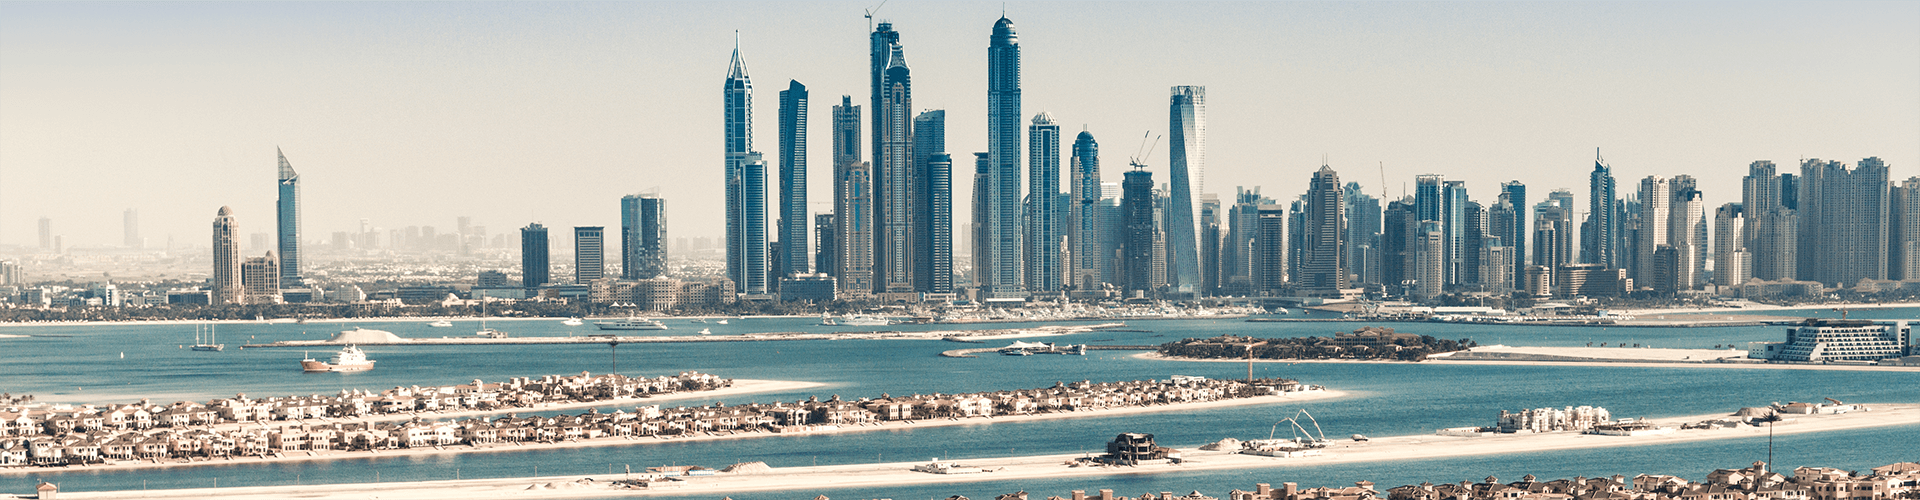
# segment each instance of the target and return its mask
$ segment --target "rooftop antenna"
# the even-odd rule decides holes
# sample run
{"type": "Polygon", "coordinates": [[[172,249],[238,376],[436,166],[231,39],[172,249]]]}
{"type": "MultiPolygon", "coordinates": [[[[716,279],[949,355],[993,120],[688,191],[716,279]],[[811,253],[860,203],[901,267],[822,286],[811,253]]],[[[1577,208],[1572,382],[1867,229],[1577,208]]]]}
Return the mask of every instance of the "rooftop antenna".
{"type": "Polygon", "coordinates": [[[873,16],[883,7],[887,0],[883,0],[880,4],[870,9],[865,9],[865,17],[869,24],[869,32],[873,31],[873,16]]]}

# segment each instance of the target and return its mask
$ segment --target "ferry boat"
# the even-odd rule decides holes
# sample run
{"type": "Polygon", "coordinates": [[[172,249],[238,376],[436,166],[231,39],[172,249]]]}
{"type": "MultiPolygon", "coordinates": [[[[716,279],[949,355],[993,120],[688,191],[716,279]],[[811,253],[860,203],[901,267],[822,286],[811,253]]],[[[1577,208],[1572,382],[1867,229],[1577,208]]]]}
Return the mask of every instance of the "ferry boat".
{"type": "Polygon", "coordinates": [[[607,322],[598,322],[594,323],[599,330],[668,330],[667,326],[660,322],[643,318],[630,318],[622,320],[607,322]]]}
{"type": "Polygon", "coordinates": [[[828,326],[881,326],[890,325],[894,323],[893,321],[882,317],[866,315],[849,315],[837,318],[831,317],[823,318],[821,325],[828,326]]]}
{"type": "Polygon", "coordinates": [[[572,317],[560,322],[564,325],[569,326],[580,326],[584,324],[583,320],[577,317],[572,317]]]}
{"type": "Polygon", "coordinates": [[[429,327],[452,327],[453,323],[449,320],[441,319],[428,324],[429,327]]]}
{"type": "Polygon", "coordinates": [[[332,357],[331,362],[320,362],[309,357],[301,361],[302,368],[306,372],[349,372],[366,371],[373,368],[375,361],[367,359],[365,353],[353,345],[349,345],[332,357]]]}

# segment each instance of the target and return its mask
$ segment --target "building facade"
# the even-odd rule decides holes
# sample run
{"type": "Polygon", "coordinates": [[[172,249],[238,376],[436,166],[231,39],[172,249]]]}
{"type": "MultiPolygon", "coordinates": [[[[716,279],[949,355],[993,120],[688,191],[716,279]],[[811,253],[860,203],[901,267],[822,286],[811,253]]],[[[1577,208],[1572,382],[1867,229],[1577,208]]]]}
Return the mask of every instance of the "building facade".
{"type": "Polygon", "coordinates": [[[1060,127],[1048,113],[1042,112],[1034,116],[1028,129],[1028,177],[1031,181],[1025,201],[1024,239],[1025,275],[1024,282],[1028,292],[1034,294],[1056,294],[1061,291],[1064,270],[1061,264],[1063,234],[1060,226],[1065,220],[1059,197],[1060,169],[1060,127]]]}
{"type": "Polygon", "coordinates": [[[789,87],[779,93],[779,189],[777,238],[779,262],[774,263],[774,274],[779,277],[811,273],[812,252],[809,237],[812,221],[809,216],[807,200],[807,133],[809,97],[806,86],[796,80],[790,80],[789,87]]]}
{"type": "Polygon", "coordinates": [[[238,237],[237,221],[230,207],[223,206],[218,211],[212,226],[212,252],[214,265],[210,278],[212,296],[211,301],[215,304],[241,304],[244,299],[244,290],[242,286],[242,257],[238,237]]]}
{"type": "Polygon", "coordinates": [[[1176,86],[1171,89],[1170,101],[1169,146],[1170,201],[1168,208],[1168,228],[1169,284],[1178,292],[1194,292],[1199,285],[1199,261],[1197,253],[1196,221],[1194,215],[1197,211],[1196,194],[1204,192],[1206,108],[1204,86],[1176,86]]]}
{"type": "Polygon", "coordinates": [[[987,273],[981,283],[988,298],[1001,299],[1025,298],[1023,246],[1024,231],[1020,228],[1022,213],[1021,129],[1022,115],[1021,70],[1021,48],[1012,22],[1004,17],[994,23],[988,51],[988,146],[989,174],[986,204],[985,253],[973,255],[976,267],[984,262],[987,273]]]}
{"type": "Polygon", "coordinates": [[[524,287],[533,288],[551,283],[550,275],[551,267],[549,258],[550,248],[547,228],[538,223],[531,223],[521,230],[522,283],[524,287]]]}
{"type": "Polygon", "coordinates": [[[300,185],[299,176],[281,151],[276,148],[278,159],[278,171],[277,228],[279,256],[279,282],[291,286],[299,286],[304,280],[302,276],[300,185]]]}
{"type": "Polygon", "coordinates": [[[627,195],[621,199],[621,250],[622,278],[629,280],[647,279],[666,275],[668,255],[665,200],[654,194],[627,195]]]}
{"type": "Polygon", "coordinates": [[[1069,182],[1067,236],[1069,253],[1072,261],[1069,267],[1069,285],[1078,290],[1098,290],[1106,280],[1103,273],[1104,263],[1112,259],[1101,251],[1102,232],[1107,225],[1103,223],[1099,206],[1102,197],[1098,142],[1090,132],[1082,130],[1075,138],[1069,163],[1069,182]]]}

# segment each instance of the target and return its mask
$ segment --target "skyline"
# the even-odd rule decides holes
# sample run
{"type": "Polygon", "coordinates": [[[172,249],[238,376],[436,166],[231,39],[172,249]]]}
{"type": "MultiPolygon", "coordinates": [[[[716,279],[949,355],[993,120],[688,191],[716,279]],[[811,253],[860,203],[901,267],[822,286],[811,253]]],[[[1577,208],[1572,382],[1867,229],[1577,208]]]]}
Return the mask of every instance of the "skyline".
{"type": "MultiPolygon", "coordinates": [[[[657,60],[593,42],[607,32],[718,9],[686,4],[134,5],[103,14],[64,4],[6,4],[0,10],[0,146],[0,246],[33,247],[35,220],[47,215],[67,247],[107,245],[122,238],[121,212],[138,209],[147,241],[203,242],[205,210],[231,204],[243,227],[272,228],[269,147],[288,148],[299,161],[305,238],[356,229],[362,217],[388,230],[413,224],[449,227],[460,214],[501,232],[537,221],[549,227],[617,226],[619,197],[655,187],[674,204],[674,237],[719,237],[719,178],[710,158],[722,151],[710,88],[723,77],[733,29],[709,26],[741,22],[742,53],[763,79],[803,81],[822,96],[861,96],[857,76],[867,29],[858,4],[768,4],[761,24],[709,12],[667,30],[634,29],[629,43],[649,48],[661,39],[688,40],[657,60]],[[346,48],[326,49],[267,39],[232,45],[250,33],[232,28],[282,16],[293,26],[317,30],[336,20],[346,48]],[[310,88],[251,77],[250,86],[222,80],[231,73],[268,73],[288,63],[310,88]],[[166,29],[139,23],[89,41],[85,35],[143,15],[183,19],[166,29]],[[300,49],[266,64],[240,53],[278,49],[300,49]],[[368,10],[397,13],[401,20],[342,21],[368,10]],[[412,20],[428,33],[368,32],[412,20]],[[671,81],[638,89],[619,83],[635,76],[671,81]],[[616,60],[618,68],[545,68],[616,60]],[[385,75],[449,82],[376,82],[385,75]],[[381,118],[412,134],[382,135],[381,118]],[[589,22],[580,34],[557,29],[566,22],[589,22]],[[182,59],[160,70],[156,53],[182,59]],[[310,66],[349,65],[335,74],[310,66]],[[383,47],[398,54],[351,53],[383,47]]],[[[1170,85],[1204,85],[1211,90],[1206,192],[1226,196],[1241,185],[1284,200],[1302,192],[1321,158],[1368,194],[1395,199],[1417,174],[1464,181],[1473,200],[1491,202],[1504,180],[1583,194],[1593,146],[1601,147],[1621,184],[1650,175],[1697,177],[1708,208],[1740,199],[1740,178],[1754,159],[1795,166],[1802,157],[1852,163],[1868,156],[1884,158],[1894,180],[1914,175],[1920,147],[1920,92],[1920,41],[1907,36],[1920,7],[1902,4],[1772,4],[1722,13],[1709,4],[1200,4],[1155,16],[1134,15],[1155,3],[1088,9],[1085,3],[1010,5],[1006,15],[1021,27],[1023,114],[1050,113],[1069,134],[1079,124],[1107,143],[1110,166],[1135,153],[1138,133],[1165,135],[1162,102],[1170,85]],[[1249,46],[1243,24],[1285,19],[1276,54],[1197,50],[1191,38],[1126,37],[1113,27],[1176,25],[1197,18],[1221,22],[1218,29],[1190,29],[1214,47],[1249,46]],[[1829,37],[1716,38],[1768,19],[1829,37]],[[1627,65],[1613,60],[1637,49],[1663,49],[1627,65]],[[1341,41],[1375,42],[1376,52],[1341,46],[1341,41]],[[1601,55],[1587,65],[1544,59],[1601,55]],[[1083,55],[1098,46],[1126,61],[1083,55]],[[1421,58],[1450,52],[1452,66],[1421,58]],[[1514,94],[1532,84],[1555,91],[1514,94]],[[1508,23],[1515,32],[1479,33],[1508,23]]],[[[985,151],[985,35],[999,12],[998,4],[892,4],[875,19],[893,22],[920,75],[915,109],[946,109],[952,154],[985,151]]],[[[831,211],[831,179],[810,172],[810,213],[831,211]]],[[[1144,162],[1166,183],[1170,149],[1163,143],[1144,162]]],[[[776,145],[775,124],[762,124],[753,139],[776,145]]],[[[286,38],[325,43],[327,36],[295,29],[286,38]]],[[[807,161],[831,166],[828,148],[819,147],[807,161]]],[[[813,119],[809,136],[830,131],[831,120],[813,119]]],[[[956,203],[955,220],[969,220],[970,203],[956,203]]],[[[773,103],[777,87],[756,90],[773,103]]]]}

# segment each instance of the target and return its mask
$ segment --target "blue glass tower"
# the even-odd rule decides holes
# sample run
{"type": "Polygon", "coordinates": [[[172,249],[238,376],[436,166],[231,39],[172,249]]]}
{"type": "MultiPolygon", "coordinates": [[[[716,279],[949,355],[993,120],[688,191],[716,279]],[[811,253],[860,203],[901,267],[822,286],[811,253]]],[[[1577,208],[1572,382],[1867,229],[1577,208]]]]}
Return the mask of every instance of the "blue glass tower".
{"type": "Polygon", "coordinates": [[[1178,292],[1197,292],[1200,285],[1195,213],[1197,213],[1195,191],[1204,186],[1200,184],[1204,170],[1205,130],[1205,86],[1176,86],[1171,89],[1170,106],[1169,147],[1170,198],[1167,208],[1168,225],[1166,235],[1170,286],[1178,292]]]}
{"type": "Polygon", "coordinates": [[[758,153],[751,152],[751,82],[736,39],[731,64],[723,89],[726,202],[726,229],[727,277],[734,281],[739,292],[745,294],[767,294],[766,191],[765,166],[758,153]]]}
{"type": "Polygon", "coordinates": [[[978,266],[983,259],[990,270],[983,283],[988,298],[1022,298],[1027,295],[1024,288],[1023,233],[1020,227],[1022,210],[1021,133],[1022,118],[1020,45],[1012,22],[1004,17],[994,23],[988,51],[989,69],[987,122],[989,171],[985,238],[987,255],[974,257],[978,266]]]}
{"type": "Polygon", "coordinates": [[[299,176],[281,151],[276,148],[278,159],[278,182],[277,223],[280,282],[283,286],[297,287],[303,284],[301,258],[300,229],[299,176]]]}
{"type": "Polygon", "coordinates": [[[775,277],[783,277],[809,272],[811,248],[808,240],[811,223],[807,203],[807,138],[808,88],[794,79],[787,89],[780,92],[779,126],[779,180],[780,184],[779,199],[778,240],[780,261],[775,267],[775,277]]]}
{"type": "Polygon", "coordinates": [[[1056,293],[1062,290],[1061,243],[1061,224],[1064,219],[1059,195],[1060,173],[1060,128],[1048,113],[1042,112],[1034,116],[1028,130],[1029,143],[1028,174],[1031,182],[1025,205],[1025,285],[1029,293],[1056,293]]]}

